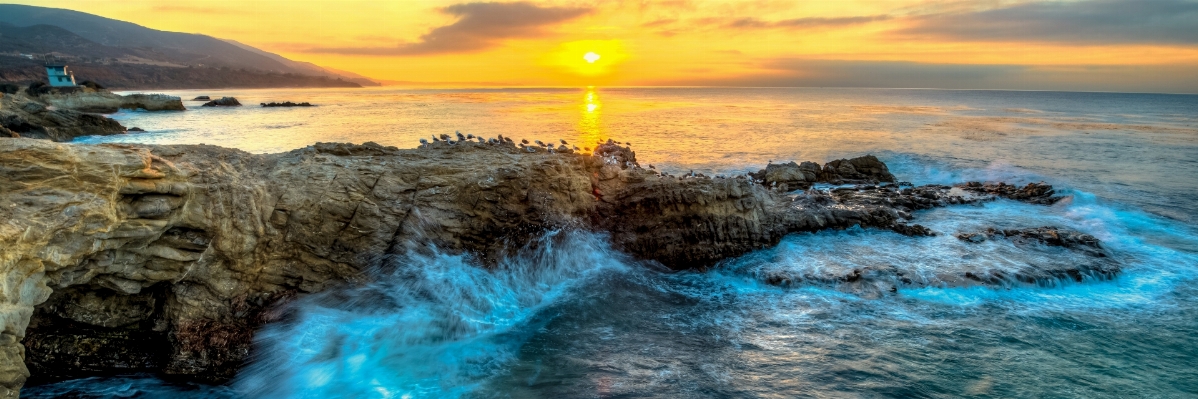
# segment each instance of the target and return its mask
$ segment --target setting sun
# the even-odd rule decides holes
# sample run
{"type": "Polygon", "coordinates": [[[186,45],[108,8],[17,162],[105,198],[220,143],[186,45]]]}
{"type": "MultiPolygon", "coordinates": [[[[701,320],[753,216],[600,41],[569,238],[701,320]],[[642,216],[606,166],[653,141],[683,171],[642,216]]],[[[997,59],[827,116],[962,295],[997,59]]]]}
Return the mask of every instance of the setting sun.
{"type": "Polygon", "coordinates": [[[600,55],[593,52],[587,52],[583,57],[588,63],[592,63],[592,64],[601,58],[601,56],[600,55]]]}

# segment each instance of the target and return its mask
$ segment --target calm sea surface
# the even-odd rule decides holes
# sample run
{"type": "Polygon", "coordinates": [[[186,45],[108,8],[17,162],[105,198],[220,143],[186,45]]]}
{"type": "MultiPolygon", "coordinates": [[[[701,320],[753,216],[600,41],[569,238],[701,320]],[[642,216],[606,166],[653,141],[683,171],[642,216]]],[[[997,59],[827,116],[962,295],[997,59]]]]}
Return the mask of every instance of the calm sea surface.
{"type": "Polygon", "coordinates": [[[77,380],[25,389],[29,397],[153,397],[434,398],[639,397],[682,398],[897,397],[1198,397],[1198,96],[1096,93],[855,89],[688,89],[618,88],[413,90],[371,89],[177,91],[178,96],[236,96],[246,107],[205,109],[190,101],[185,112],[120,112],[113,117],[146,133],[80,139],[87,143],[216,144],[258,153],[287,151],[319,142],[367,142],[411,148],[422,138],[454,132],[544,140],[565,139],[582,147],[610,138],[631,143],[640,161],[671,172],[745,173],[772,161],[825,161],[867,154],[879,156],[900,179],[920,184],[973,180],[1046,181],[1073,198],[1050,208],[1002,201],[980,206],[930,210],[916,216],[941,236],[913,239],[885,231],[862,229],[787,236],[779,246],[729,260],[709,273],[663,273],[611,250],[602,234],[564,231],[547,235],[537,250],[512,257],[498,270],[486,271],[455,255],[396,256],[394,274],[376,276],[376,283],[336,295],[316,295],[300,300],[296,322],[268,326],[260,333],[257,359],[229,386],[177,385],[146,376],[77,380]],[[1043,226],[1067,226],[1099,237],[1124,269],[1116,280],[989,288],[906,287],[887,295],[859,295],[835,284],[781,288],[765,285],[757,275],[782,271],[802,274],[831,268],[892,267],[923,277],[981,267],[1013,270],[1043,263],[1087,261],[1048,248],[989,241],[979,245],[962,244],[951,233],[989,228],[1043,226]],[[307,108],[259,108],[257,102],[306,100],[319,106],[307,108]],[[392,298],[397,308],[370,303],[381,294],[392,298]]]}

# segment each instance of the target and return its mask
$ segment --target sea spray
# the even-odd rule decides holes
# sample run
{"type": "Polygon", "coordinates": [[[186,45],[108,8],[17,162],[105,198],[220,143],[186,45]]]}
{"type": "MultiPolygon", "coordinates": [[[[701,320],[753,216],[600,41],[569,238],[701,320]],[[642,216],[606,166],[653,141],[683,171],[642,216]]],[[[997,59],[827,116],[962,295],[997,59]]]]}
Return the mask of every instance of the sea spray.
{"type": "Polygon", "coordinates": [[[510,362],[522,340],[515,328],[533,322],[539,311],[588,281],[627,270],[625,257],[609,249],[603,236],[575,231],[553,231],[489,269],[473,263],[469,257],[438,252],[406,254],[389,260],[392,270],[364,285],[309,297],[293,305],[293,320],[270,326],[258,333],[258,357],[236,380],[234,387],[248,397],[333,398],[381,398],[458,397],[471,391],[510,362]]]}

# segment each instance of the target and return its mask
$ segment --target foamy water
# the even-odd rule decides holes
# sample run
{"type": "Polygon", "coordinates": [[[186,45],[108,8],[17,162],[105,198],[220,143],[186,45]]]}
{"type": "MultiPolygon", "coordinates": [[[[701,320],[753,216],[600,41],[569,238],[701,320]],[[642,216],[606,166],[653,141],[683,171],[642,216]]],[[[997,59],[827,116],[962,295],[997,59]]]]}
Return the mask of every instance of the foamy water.
{"type": "Polygon", "coordinates": [[[294,398],[757,397],[1193,397],[1198,390],[1198,203],[1192,197],[1198,190],[1198,97],[1081,93],[975,92],[906,90],[750,89],[374,90],[179,92],[184,96],[236,94],[245,103],[290,100],[322,104],[314,109],[207,109],[170,114],[131,112],[116,115],[125,125],[145,127],[151,133],[87,140],[222,144],[259,152],[287,150],[319,141],[368,141],[413,148],[418,137],[453,132],[586,142],[609,137],[632,142],[639,159],[666,169],[733,173],[758,167],[768,160],[825,160],[869,153],[880,156],[900,179],[922,184],[969,180],[1048,181],[1072,198],[1050,208],[1006,201],[921,211],[917,221],[942,234],[914,239],[886,231],[859,228],[787,236],[780,245],[728,260],[709,273],[668,273],[636,262],[612,250],[602,234],[556,231],[491,271],[458,256],[440,253],[397,254],[372,271],[372,284],[304,298],[292,305],[296,317],[261,330],[256,358],[230,386],[175,385],[146,376],[78,380],[27,389],[26,395],[294,398]],[[951,237],[958,232],[1046,225],[1066,227],[1097,236],[1123,271],[1115,278],[992,287],[940,285],[936,276],[972,270],[1002,270],[1093,261],[1063,249],[993,240],[971,245],[951,237]],[[762,276],[774,272],[809,274],[869,267],[899,268],[918,283],[869,292],[838,282],[808,282],[785,287],[769,285],[762,276]]]}

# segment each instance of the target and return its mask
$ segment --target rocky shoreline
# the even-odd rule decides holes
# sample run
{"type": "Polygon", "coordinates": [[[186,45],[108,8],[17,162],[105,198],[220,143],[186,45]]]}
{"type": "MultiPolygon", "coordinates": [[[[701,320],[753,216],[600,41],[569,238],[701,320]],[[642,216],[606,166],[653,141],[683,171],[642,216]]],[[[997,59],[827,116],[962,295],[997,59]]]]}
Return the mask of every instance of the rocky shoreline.
{"type": "MultiPolygon", "coordinates": [[[[608,233],[614,248],[675,270],[709,268],[724,259],[776,244],[785,234],[862,226],[917,236],[944,234],[913,223],[915,211],[1005,198],[1048,206],[1060,199],[1047,184],[1015,186],[1000,183],[914,186],[900,183],[876,157],[772,165],[754,174],[732,178],[666,175],[640,167],[631,148],[608,142],[589,154],[523,145],[501,139],[436,141],[408,151],[369,143],[361,145],[322,143],[286,153],[258,155],[212,146],[73,145],[26,139],[0,139],[0,221],[0,265],[5,273],[3,327],[0,337],[0,384],[12,398],[30,375],[45,380],[124,372],[156,372],[219,383],[232,377],[250,356],[254,330],[282,316],[273,310],[290,298],[357,281],[385,255],[436,249],[473,256],[487,266],[551,229],[584,229],[608,233]],[[831,189],[797,191],[817,184],[840,185],[831,189]]],[[[1004,230],[981,233],[990,239],[1048,240],[1102,254],[1098,241],[1063,232],[1004,230]]],[[[795,284],[802,276],[761,276],[765,282],[781,285],[795,284]]],[[[988,284],[988,276],[962,279],[955,284],[988,284]]]]}
{"type": "Polygon", "coordinates": [[[8,85],[14,88],[0,93],[0,138],[32,138],[66,142],[80,136],[124,134],[129,131],[117,121],[99,114],[116,112],[121,109],[139,109],[149,111],[185,110],[179,97],[156,94],[135,94],[122,96],[100,89],[82,87],[22,90],[14,85],[8,85]]]}

